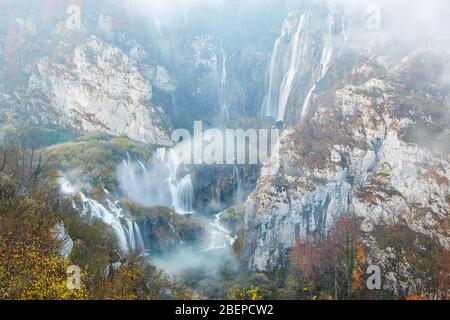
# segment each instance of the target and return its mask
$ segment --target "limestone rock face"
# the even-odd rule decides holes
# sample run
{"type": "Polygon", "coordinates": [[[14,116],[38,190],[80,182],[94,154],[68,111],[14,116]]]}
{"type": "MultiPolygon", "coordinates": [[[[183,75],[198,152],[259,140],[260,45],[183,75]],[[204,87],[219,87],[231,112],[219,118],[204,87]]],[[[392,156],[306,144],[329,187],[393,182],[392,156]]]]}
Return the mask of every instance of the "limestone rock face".
{"type": "Polygon", "coordinates": [[[49,57],[43,58],[37,63],[36,71],[30,77],[28,90],[45,97],[49,104],[56,121],[60,124],[68,124],[85,131],[102,131],[115,136],[125,135],[134,140],[151,145],[170,145],[166,121],[162,110],[151,103],[152,89],[148,82],[140,75],[136,63],[119,49],[94,37],[90,37],[86,42],[79,46],[66,57],[66,61],[61,63],[49,57]]]}
{"type": "Polygon", "coordinates": [[[73,250],[74,245],[73,241],[68,234],[66,230],[63,222],[59,222],[61,223],[55,225],[52,230],[54,236],[61,244],[59,251],[60,256],[64,257],[65,259],[69,258],[73,250]]]}
{"type": "MultiPolygon", "coordinates": [[[[388,76],[383,78],[370,78],[361,84],[345,84],[340,88],[323,94],[316,110],[310,119],[297,126],[285,130],[279,142],[279,169],[276,175],[262,175],[254,192],[247,201],[245,223],[246,235],[242,260],[247,267],[254,271],[272,270],[286,262],[287,254],[297,241],[323,238],[341,216],[352,211],[363,220],[363,231],[370,233],[378,223],[393,224],[401,220],[412,230],[438,239],[442,246],[450,248],[450,234],[447,225],[450,209],[450,159],[447,140],[449,119],[448,92],[435,88],[412,88],[406,81],[400,82],[386,70],[388,76]]],[[[371,74],[367,68],[359,68],[364,73],[358,75],[359,80],[371,74]]],[[[404,77],[413,73],[412,67],[403,66],[404,77]]],[[[358,66],[352,71],[358,73],[358,66]]]]}

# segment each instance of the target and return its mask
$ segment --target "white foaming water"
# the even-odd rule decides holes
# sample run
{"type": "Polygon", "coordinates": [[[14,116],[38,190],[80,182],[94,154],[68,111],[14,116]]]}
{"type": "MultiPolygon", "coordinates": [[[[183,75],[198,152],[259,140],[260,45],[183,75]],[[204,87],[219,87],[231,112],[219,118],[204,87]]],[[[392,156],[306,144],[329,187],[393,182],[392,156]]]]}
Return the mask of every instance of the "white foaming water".
{"type": "Polygon", "coordinates": [[[292,24],[292,13],[284,23],[281,35],[275,42],[270,61],[269,70],[269,78],[268,91],[264,101],[263,110],[263,115],[275,118],[278,121],[284,121],[287,105],[292,92],[294,81],[305,58],[308,47],[307,41],[301,42],[301,39],[306,37],[309,13],[303,13],[296,25],[295,31],[290,39],[288,34],[291,34],[292,24]],[[289,40],[289,44],[287,50],[282,50],[282,45],[289,40]]]}
{"type": "Polygon", "coordinates": [[[169,190],[169,185],[168,181],[169,173],[168,167],[158,161],[154,161],[147,167],[144,163],[139,161],[135,162],[132,161],[129,155],[123,160],[117,171],[118,180],[122,191],[123,191],[128,199],[136,203],[148,206],[164,205],[169,206],[171,205],[171,198],[169,190]]]}
{"type": "Polygon", "coordinates": [[[175,210],[178,213],[185,214],[189,214],[194,212],[193,204],[194,202],[194,194],[192,182],[191,175],[187,174],[181,181],[178,185],[176,194],[174,197],[176,201],[175,210]]]}
{"type": "Polygon", "coordinates": [[[269,84],[268,93],[265,99],[263,110],[263,115],[268,116],[275,116],[277,112],[277,106],[276,102],[278,101],[278,91],[276,90],[276,86],[275,81],[278,70],[277,65],[280,48],[281,43],[286,34],[287,22],[285,22],[282,29],[281,36],[276,40],[272,51],[269,68],[269,84]]]}
{"type": "Polygon", "coordinates": [[[290,61],[289,68],[283,80],[281,87],[279,101],[278,106],[277,121],[284,121],[287,103],[291,94],[292,88],[297,71],[299,66],[301,50],[299,50],[300,35],[302,31],[305,27],[305,19],[306,15],[302,13],[296,32],[291,40],[289,47],[290,57],[290,61]]]}
{"type": "Polygon", "coordinates": [[[325,41],[325,45],[322,52],[320,63],[321,68],[320,69],[319,77],[313,85],[308,94],[305,100],[302,108],[301,119],[304,119],[308,113],[310,103],[312,96],[321,80],[323,79],[331,66],[332,59],[335,51],[333,39],[333,30],[335,23],[335,17],[329,16],[327,21],[328,33],[325,41]]]}
{"type": "Polygon", "coordinates": [[[237,239],[237,236],[232,236],[230,231],[229,231],[221,225],[221,218],[223,212],[216,215],[214,221],[210,223],[210,240],[209,247],[202,251],[210,251],[224,249],[233,247],[234,244],[237,239]]]}
{"type": "MultiPolygon", "coordinates": [[[[305,97],[301,111],[301,118],[304,119],[308,113],[313,95],[319,84],[323,79],[332,65],[332,61],[336,50],[333,34],[335,25],[335,19],[330,13],[327,20],[327,31],[324,36],[323,45],[320,61],[314,62],[314,52],[317,48],[314,47],[315,42],[311,40],[309,31],[313,16],[309,11],[301,15],[299,19],[293,17],[295,15],[291,13],[284,23],[281,35],[275,42],[272,52],[269,67],[269,77],[268,90],[263,105],[262,111],[263,115],[271,117],[278,121],[285,121],[286,111],[295,91],[296,81],[300,83],[306,81],[306,76],[309,76],[310,72],[317,75],[312,86],[305,93],[305,97]],[[301,82],[297,80],[302,78],[301,82]],[[298,23],[294,23],[297,19],[298,23]],[[316,66],[318,69],[316,73],[316,66]]],[[[348,36],[345,26],[344,20],[342,20],[342,36],[345,42],[348,36]]]]}
{"type": "Polygon", "coordinates": [[[181,237],[177,231],[175,227],[172,223],[168,223],[169,227],[174,235],[176,236],[180,244],[184,244],[184,242],[181,237]]]}
{"type": "Polygon", "coordinates": [[[221,118],[225,120],[229,119],[229,112],[227,85],[227,59],[225,51],[222,46],[221,48],[222,58],[222,64],[221,79],[219,91],[219,98],[220,108],[221,118]]]}
{"type": "MultiPolygon", "coordinates": [[[[95,200],[88,197],[83,193],[79,191],[79,195],[82,202],[82,215],[94,219],[99,219],[108,225],[112,227],[118,242],[119,248],[124,253],[134,252],[145,253],[145,248],[143,238],[138,226],[136,223],[124,217],[122,208],[119,207],[117,203],[114,203],[109,200],[107,202],[109,209],[104,206],[95,200]],[[124,222],[125,226],[121,223],[124,222]]],[[[62,192],[67,195],[76,195],[75,187],[65,178],[60,178],[59,181],[62,192]]]]}
{"type": "Polygon", "coordinates": [[[236,204],[240,204],[242,201],[242,180],[239,167],[234,165],[233,170],[234,190],[234,201],[236,204]]]}
{"type": "Polygon", "coordinates": [[[129,199],[137,203],[148,206],[163,206],[171,208],[180,214],[189,214],[194,213],[194,192],[191,175],[187,174],[180,177],[180,169],[182,166],[186,155],[190,155],[190,148],[191,144],[189,141],[180,143],[168,152],[167,159],[165,151],[159,150],[157,155],[149,161],[147,167],[142,161],[132,162],[129,156],[122,163],[118,169],[118,177],[121,188],[129,199]]]}

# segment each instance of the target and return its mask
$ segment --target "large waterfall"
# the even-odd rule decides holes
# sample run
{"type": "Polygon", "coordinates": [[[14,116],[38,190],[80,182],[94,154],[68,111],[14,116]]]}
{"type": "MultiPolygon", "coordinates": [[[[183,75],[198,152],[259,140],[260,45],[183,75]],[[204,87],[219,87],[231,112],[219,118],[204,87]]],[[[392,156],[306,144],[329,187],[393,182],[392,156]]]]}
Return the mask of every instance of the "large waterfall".
{"type": "Polygon", "coordinates": [[[290,98],[295,80],[301,66],[304,66],[304,59],[307,58],[308,44],[307,37],[309,13],[303,13],[295,24],[292,13],[284,23],[281,35],[275,42],[273,50],[271,55],[269,69],[269,80],[267,94],[264,100],[263,109],[263,115],[275,118],[278,121],[285,121],[286,108],[290,98]],[[295,25],[295,31],[292,30],[295,25]]]}
{"type": "Polygon", "coordinates": [[[139,161],[132,161],[129,155],[127,157],[118,168],[118,176],[121,189],[130,200],[137,203],[148,206],[163,206],[171,208],[180,214],[190,214],[194,212],[194,190],[192,182],[192,178],[190,174],[182,174],[183,154],[189,151],[190,143],[181,143],[172,149],[157,155],[146,163],[139,161]]]}
{"type": "Polygon", "coordinates": [[[301,117],[303,119],[307,115],[309,106],[310,106],[310,102],[312,95],[316,89],[319,82],[323,79],[330,67],[333,56],[335,51],[333,37],[333,30],[335,23],[334,17],[330,16],[328,18],[327,25],[328,33],[326,37],[325,44],[322,53],[320,63],[320,72],[318,78],[308,93],[303,105],[301,117]]]}
{"type": "MultiPolygon", "coordinates": [[[[335,19],[330,12],[326,24],[326,29],[322,18],[311,12],[306,12],[298,16],[291,13],[284,23],[280,37],[276,40],[271,54],[270,63],[268,67],[268,80],[267,91],[262,108],[263,115],[273,118],[277,121],[285,121],[287,108],[292,104],[301,105],[301,119],[305,118],[308,113],[314,93],[318,85],[324,78],[331,66],[336,53],[336,41],[335,32],[337,28],[335,19]],[[302,103],[297,104],[302,97],[302,103]]],[[[348,37],[342,17],[342,39],[344,43],[348,37]]]]}
{"type": "MultiPolygon", "coordinates": [[[[97,201],[88,197],[82,192],[77,192],[71,183],[65,178],[60,178],[59,180],[62,192],[70,196],[79,195],[82,203],[82,215],[91,219],[99,219],[112,228],[118,242],[119,249],[124,253],[137,252],[143,254],[145,251],[144,241],[141,232],[137,223],[123,216],[123,209],[116,203],[111,202],[109,199],[106,200],[108,208],[97,201]]],[[[105,194],[108,195],[110,194],[105,189],[105,194]]]]}
{"type": "Polygon", "coordinates": [[[237,204],[241,204],[243,195],[242,194],[242,179],[239,167],[235,165],[233,168],[233,172],[234,190],[234,202],[237,204]]]}
{"type": "Polygon", "coordinates": [[[187,174],[178,184],[176,193],[174,196],[175,202],[176,200],[175,207],[175,211],[182,214],[187,214],[195,212],[193,207],[194,199],[194,194],[192,182],[191,175],[187,174]]]}
{"type": "Polygon", "coordinates": [[[222,61],[221,80],[220,82],[219,93],[220,115],[222,120],[228,120],[230,116],[230,113],[228,101],[227,78],[227,59],[225,50],[221,46],[222,61]]]}
{"type": "Polygon", "coordinates": [[[281,86],[277,112],[277,121],[284,121],[287,103],[291,94],[292,89],[295,78],[299,65],[301,57],[303,52],[300,50],[299,46],[301,33],[306,27],[307,19],[305,14],[303,14],[300,19],[300,21],[298,24],[297,30],[290,42],[288,52],[290,56],[290,61],[288,70],[283,79],[281,86]]]}
{"type": "Polygon", "coordinates": [[[147,163],[144,163],[140,161],[132,161],[130,155],[127,155],[126,159],[123,160],[117,171],[118,179],[121,189],[125,194],[126,197],[133,202],[148,206],[156,206],[158,205],[171,206],[172,202],[169,179],[170,172],[166,165],[154,159],[147,163]]]}

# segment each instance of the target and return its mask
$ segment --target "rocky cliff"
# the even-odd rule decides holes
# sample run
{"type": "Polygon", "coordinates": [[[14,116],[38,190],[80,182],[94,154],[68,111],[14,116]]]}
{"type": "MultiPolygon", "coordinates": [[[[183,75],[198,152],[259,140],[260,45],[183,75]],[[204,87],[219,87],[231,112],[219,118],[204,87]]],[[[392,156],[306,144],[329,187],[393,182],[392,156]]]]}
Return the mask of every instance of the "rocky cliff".
{"type": "Polygon", "coordinates": [[[49,58],[44,58],[39,61],[36,67],[36,71],[31,75],[29,83],[29,90],[40,92],[50,103],[50,107],[58,116],[57,121],[62,124],[69,124],[85,131],[103,131],[115,136],[125,135],[134,140],[153,145],[169,145],[169,138],[162,110],[151,104],[152,93],[150,84],[139,73],[136,63],[119,49],[92,36],[68,55],[63,63],[59,63],[49,58]]]}
{"type": "Polygon", "coordinates": [[[363,230],[368,233],[368,244],[374,226],[380,223],[393,224],[400,220],[405,221],[411,230],[437,238],[442,246],[449,248],[450,233],[447,226],[450,209],[450,166],[448,148],[448,125],[449,121],[448,88],[439,83],[439,75],[430,79],[422,76],[431,73],[428,67],[444,68],[444,62],[448,57],[448,50],[434,50],[429,48],[414,52],[399,60],[388,59],[382,63],[363,55],[357,64],[349,67],[349,78],[333,90],[324,90],[316,97],[316,110],[308,120],[285,130],[279,144],[280,154],[278,173],[261,177],[254,192],[247,201],[245,224],[246,233],[243,260],[248,268],[255,271],[272,270],[286,262],[287,254],[297,241],[323,238],[341,216],[352,211],[363,220],[363,230]]]}
{"type": "MultiPolygon", "coordinates": [[[[13,46],[9,37],[0,39],[9,48],[3,52],[2,61],[3,72],[0,99],[2,112],[10,114],[10,119],[25,120],[45,125],[49,124],[68,127],[85,132],[99,131],[115,136],[127,136],[131,139],[150,145],[170,145],[169,132],[170,127],[163,110],[153,102],[152,84],[144,77],[144,68],[138,63],[140,46],[131,44],[125,50],[103,36],[95,36],[95,31],[82,28],[78,30],[67,29],[64,24],[59,24],[50,32],[31,17],[16,19],[14,26],[26,35],[25,39],[13,46]],[[47,44],[37,46],[38,42],[47,44]]],[[[161,71],[153,76],[157,80],[162,78],[161,71]]]]}

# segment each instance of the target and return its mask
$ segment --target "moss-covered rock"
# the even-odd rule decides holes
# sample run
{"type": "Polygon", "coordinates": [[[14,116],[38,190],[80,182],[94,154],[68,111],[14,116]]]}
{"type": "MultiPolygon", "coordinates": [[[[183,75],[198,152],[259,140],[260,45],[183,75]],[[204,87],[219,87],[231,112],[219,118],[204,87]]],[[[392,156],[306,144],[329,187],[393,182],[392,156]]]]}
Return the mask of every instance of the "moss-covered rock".
{"type": "Polygon", "coordinates": [[[154,252],[160,253],[174,248],[187,243],[195,243],[201,240],[203,233],[202,223],[199,218],[191,215],[187,216],[180,215],[165,207],[145,207],[129,202],[125,202],[123,206],[128,213],[134,217],[140,227],[146,248],[154,252]]]}
{"type": "Polygon", "coordinates": [[[75,175],[87,177],[87,178],[94,188],[101,185],[108,190],[116,190],[118,183],[115,173],[117,166],[127,155],[127,153],[144,158],[150,157],[152,153],[147,147],[138,144],[127,138],[123,137],[110,138],[103,134],[89,134],[91,135],[81,137],[76,141],[61,144],[44,149],[41,151],[47,170],[57,170],[65,173],[76,172],[75,175]]]}
{"type": "Polygon", "coordinates": [[[233,245],[233,249],[237,256],[241,255],[244,243],[245,231],[244,221],[245,217],[245,205],[238,205],[240,206],[235,206],[228,209],[223,212],[221,216],[221,221],[227,229],[233,234],[237,236],[237,238],[233,245]]]}

